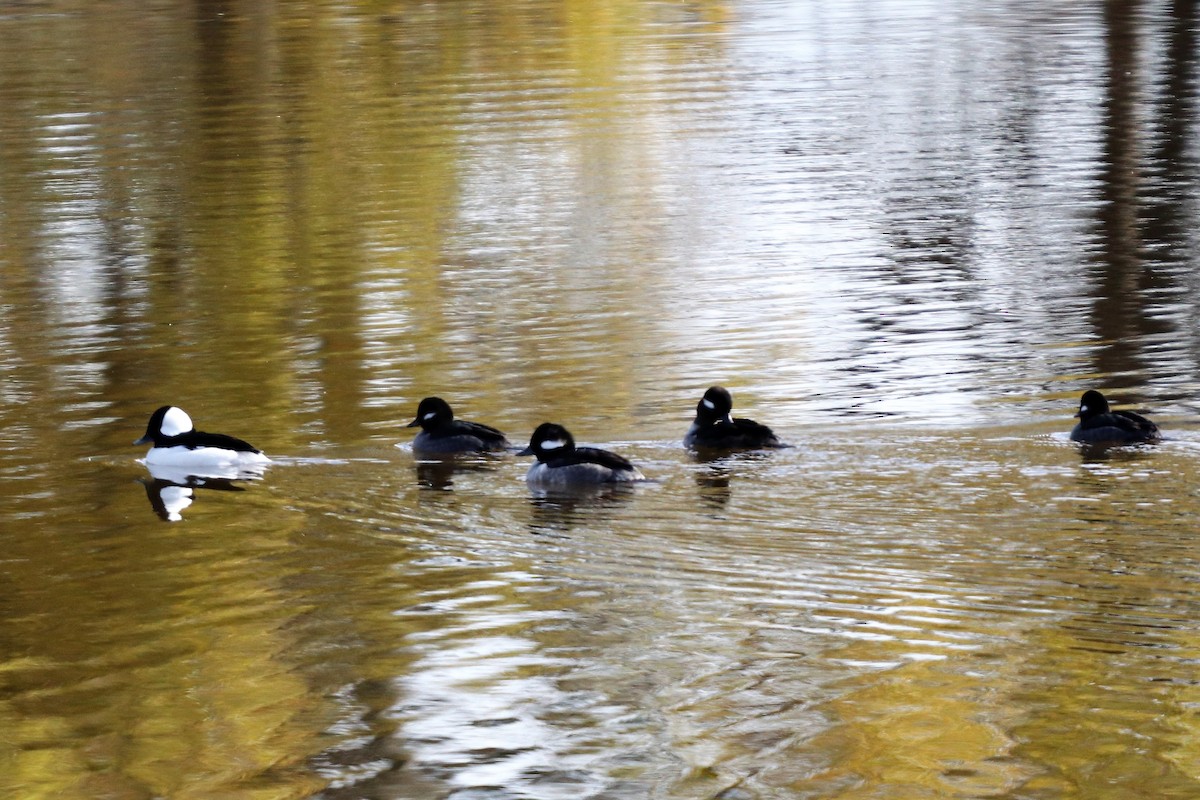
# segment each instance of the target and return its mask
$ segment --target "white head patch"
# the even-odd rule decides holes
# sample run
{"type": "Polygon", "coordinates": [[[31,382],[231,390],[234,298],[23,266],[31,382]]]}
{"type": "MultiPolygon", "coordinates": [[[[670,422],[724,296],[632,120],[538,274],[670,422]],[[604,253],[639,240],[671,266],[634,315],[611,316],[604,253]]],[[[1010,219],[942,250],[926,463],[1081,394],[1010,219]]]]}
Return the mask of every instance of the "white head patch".
{"type": "Polygon", "coordinates": [[[715,410],[715,404],[711,401],[706,398],[702,398],[702,402],[705,407],[711,410],[715,410]]]}
{"type": "Polygon", "coordinates": [[[552,450],[564,448],[566,445],[566,441],[559,439],[547,440],[540,443],[539,446],[542,450],[552,450]]]}
{"type": "Polygon", "coordinates": [[[191,419],[182,409],[175,407],[171,407],[164,415],[161,426],[161,433],[165,436],[171,437],[194,430],[194,426],[191,419]]]}
{"type": "Polygon", "coordinates": [[[437,416],[437,412],[430,412],[423,415],[422,420],[428,420],[432,419],[437,416]]]}

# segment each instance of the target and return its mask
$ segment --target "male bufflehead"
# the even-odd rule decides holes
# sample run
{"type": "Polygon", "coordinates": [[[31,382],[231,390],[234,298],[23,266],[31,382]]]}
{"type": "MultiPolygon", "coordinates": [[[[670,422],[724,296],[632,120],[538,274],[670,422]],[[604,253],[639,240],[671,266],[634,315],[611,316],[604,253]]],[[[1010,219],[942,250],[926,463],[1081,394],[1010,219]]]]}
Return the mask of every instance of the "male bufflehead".
{"type": "Polygon", "coordinates": [[[1132,444],[1158,441],[1161,437],[1157,425],[1144,417],[1131,411],[1111,411],[1107,399],[1098,390],[1088,390],[1083,394],[1077,416],[1080,420],[1069,436],[1074,441],[1095,444],[1132,444]]]}
{"type": "Polygon", "coordinates": [[[444,454],[497,451],[503,451],[509,447],[509,443],[502,432],[492,427],[478,423],[455,419],[450,404],[438,397],[426,397],[419,403],[416,418],[406,427],[422,427],[421,432],[413,439],[413,450],[419,453],[444,454]]]}
{"type": "Polygon", "coordinates": [[[720,386],[713,386],[708,389],[697,405],[696,416],[682,442],[688,448],[708,450],[737,450],[786,447],[768,427],[748,419],[732,417],[732,397],[728,390],[720,386]]]}
{"type": "Polygon", "coordinates": [[[271,462],[268,457],[245,441],[228,435],[207,433],[195,430],[191,419],[181,408],[170,406],[163,406],[154,412],[149,421],[146,434],[137,440],[133,444],[153,443],[145,458],[145,464],[201,468],[215,468],[230,467],[259,468],[271,462]]]}
{"type": "Polygon", "coordinates": [[[577,447],[571,434],[561,425],[547,422],[540,425],[533,433],[528,446],[517,455],[535,455],[537,460],[527,472],[526,480],[530,485],[561,488],[612,483],[620,483],[645,480],[641,472],[623,457],[606,450],[590,447],[577,447]]]}

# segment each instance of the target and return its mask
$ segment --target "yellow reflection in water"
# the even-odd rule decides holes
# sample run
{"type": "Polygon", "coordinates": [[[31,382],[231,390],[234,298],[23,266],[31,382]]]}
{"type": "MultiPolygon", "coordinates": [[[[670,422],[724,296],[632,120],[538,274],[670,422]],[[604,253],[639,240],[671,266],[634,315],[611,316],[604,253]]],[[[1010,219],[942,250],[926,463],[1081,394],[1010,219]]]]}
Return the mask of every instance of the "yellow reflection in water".
{"type": "MultiPolygon", "coordinates": [[[[878,797],[881,789],[906,797],[999,796],[1020,786],[1029,777],[1030,767],[1011,758],[1014,743],[1005,732],[1017,709],[998,705],[988,684],[994,680],[946,668],[939,660],[908,664],[883,676],[872,672],[863,679],[861,688],[850,684],[842,696],[821,708],[833,717],[831,731],[810,744],[829,755],[835,766],[812,777],[817,783],[847,787],[832,792],[827,796],[841,798],[878,797]]],[[[804,780],[793,785],[802,789],[804,780]]]]}
{"type": "MultiPolygon", "coordinates": [[[[31,316],[73,308],[106,339],[105,368],[81,388],[89,399],[133,398],[151,408],[160,401],[218,406],[232,391],[273,437],[276,451],[304,442],[276,420],[283,409],[301,409],[315,431],[341,441],[362,438],[373,421],[397,422],[396,407],[436,392],[481,400],[484,414],[546,396],[588,409],[584,394],[607,395],[610,408],[631,402],[635,383],[653,376],[612,344],[653,336],[628,314],[630,307],[656,302],[638,243],[654,233],[612,229],[664,215],[659,127],[682,114],[674,91],[714,48],[711,36],[728,16],[719,2],[673,9],[632,2],[523,4],[474,2],[365,9],[326,4],[238,9],[178,4],[146,16],[138,4],[111,4],[101,20],[85,7],[5,25],[0,34],[8,62],[21,68],[21,97],[8,104],[0,132],[8,149],[0,173],[0,204],[14,221],[0,245],[0,259],[35,283],[54,267],[62,283],[31,316]],[[563,377],[586,359],[589,385],[567,389],[563,377]],[[51,57],[69,46],[79,61],[51,57]],[[498,253],[525,252],[522,264],[498,253]],[[516,361],[522,370],[487,369],[516,361]]],[[[58,335],[13,320],[5,334],[16,357],[36,366],[64,346],[58,335]]]]}
{"type": "MultiPolygon", "coordinates": [[[[0,709],[5,728],[0,785],[13,797],[216,797],[244,784],[243,796],[281,797],[319,789],[322,781],[297,769],[314,749],[313,734],[306,724],[321,719],[323,702],[286,662],[297,641],[285,624],[303,609],[291,607],[274,570],[264,568],[287,530],[260,531],[233,523],[216,538],[189,539],[181,526],[168,532],[135,526],[135,536],[107,536],[102,551],[61,549],[56,555],[56,570],[74,579],[54,592],[57,607],[43,639],[31,634],[21,648],[47,656],[9,659],[0,671],[5,700],[0,709]]],[[[128,496],[140,506],[144,501],[131,486],[128,496]]]]}

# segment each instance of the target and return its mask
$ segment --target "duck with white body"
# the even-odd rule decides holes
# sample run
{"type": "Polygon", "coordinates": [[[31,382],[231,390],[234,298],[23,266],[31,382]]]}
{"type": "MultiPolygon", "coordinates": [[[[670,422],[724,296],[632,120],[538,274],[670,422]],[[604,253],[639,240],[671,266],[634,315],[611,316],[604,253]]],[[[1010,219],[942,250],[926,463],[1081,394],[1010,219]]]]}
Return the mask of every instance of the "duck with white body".
{"type": "Polygon", "coordinates": [[[133,444],[153,444],[145,458],[146,465],[180,467],[194,469],[210,469],[233,468],[249,470],[260,470],[270,463],[270,459],[258,449],[241,439],[229,435],[209,433],[196,430],[191,419],[182,409],[172,406],[164,406],[153,412],[144,435],[133,444]]]}

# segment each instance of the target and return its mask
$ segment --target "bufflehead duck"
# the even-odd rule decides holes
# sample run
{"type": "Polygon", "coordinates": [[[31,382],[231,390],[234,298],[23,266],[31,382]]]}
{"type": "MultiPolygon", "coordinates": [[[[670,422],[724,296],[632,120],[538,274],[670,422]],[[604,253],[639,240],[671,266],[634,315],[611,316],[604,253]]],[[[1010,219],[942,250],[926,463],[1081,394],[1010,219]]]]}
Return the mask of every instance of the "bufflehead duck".
{"type": "Polygon", "coordinates": [[[728,390],[720,386],[713,386],[708,389],[697,405],[696,416],[683,441],[684,446],[692,449],[731,450],[787,447],[776,436],[770,428],[748,419],[732,417],[732,397],[728,390]]]}
{"type": "Polygon", "coordinates": [[[268,457],[245,441],[228,435],[207,433],[195,430],[191,419],[182,409],[172,406],[163,406],[154,412],[149,421],[146,433],[133,444],[153,443],[145,458],[145,464],[202,468],[238,467],[247,468],[259,468],[271,462],[268,457]]]}
{"type": "Polygon", "coordinates": [[[1095,444],[1132,444],[1158,441],[1161,437],[1157,425],[1144,417],[1131,411],[1111,411],[1107,400],[1098,390],[1088,390],[1083,394],[1077,416],[1080,420],[1069,436],[1074,441],[1095,444]]]}
{"type": "Polygon", "coordinates": [[[577,447],[571,434],[561,425],[547,422],[540,425],[533,433],[528,446],[517,455],[535,455],[537,460],[527,472],[526,480],[530,485],[561,488],[612,483],[620,483],[646,480],[641,472],[623,457],[606,450],[590,447],[577,447]]]}
{"type": "Polygon", "coordinates": [[[435,454],[445,454],[496,451],[503,451],[509,447],[509,443],[502,432],[492,427],[474,422],[455,419],[450,404],[438,397],[426,397],[419,403],[416,418],[406,426],[422,428],[413,441],[414,451],[435,454]]]}

